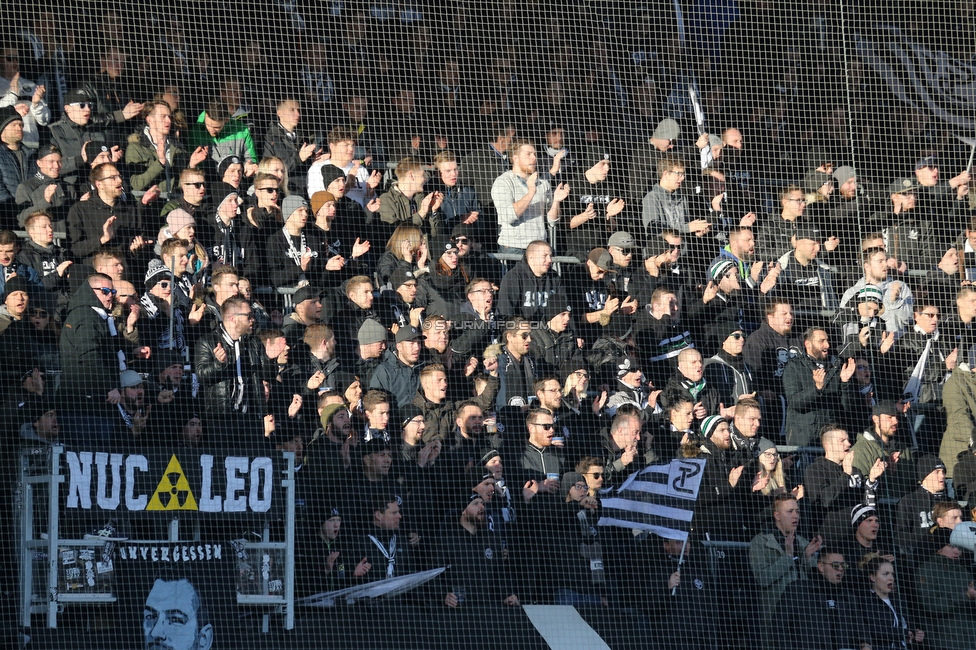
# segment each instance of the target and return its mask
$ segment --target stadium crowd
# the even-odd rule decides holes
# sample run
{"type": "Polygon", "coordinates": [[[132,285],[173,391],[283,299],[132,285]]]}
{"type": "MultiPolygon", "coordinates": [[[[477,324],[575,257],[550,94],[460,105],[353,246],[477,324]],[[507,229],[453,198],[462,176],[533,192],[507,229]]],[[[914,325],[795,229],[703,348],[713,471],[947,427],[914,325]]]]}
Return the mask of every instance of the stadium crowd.
{"type": "MultiPolygon", "coordinates": [[[[847,151],[811,146],[796,169],[776,177],[750,152],[752,124],[728,110],[715,130],[649,110],[630,113],[621,130],[548,87],[531,111],[516,95],[526,82],[506,53],[493,58],[483,105],[471,100],[449,56],[428,68],[435,91],[395,83],[387,114],[374,121],[370,88],[329,73],[324,43],[306,42],[293,90],[277,94],[261,78],[266,55],[255,38],[240,45],[238,72],[199,84],[203,56],[186,44],[180,20],[161,22],[161,42],[185,69],[181,75],[143,75],[126,39],[111,40],[110,10],[94,75],[69,64],[46,11],[22,33],[33,49],[6,42],[0,91],[0,375],[5,419],[19,445],[206,450],[262,447],[295,452],[299,463],[298,588],[304,596],[450,564],[442,578],[402,598],[446,608],[547,603],[626,609],[639,615],[664,648],[970,648],[976,635],[976,596],[972,560],[948,541],[976,493],[976,216],[970,200],[970,173],[919,147],[888,179],[865,183],[847,151]],[[600,526],[603,504],[632,473],[677,457],[705,459],[689,544],[621,526],[600,526]],[[708,563],[702,542],[740,542],[708,563]],[[778,188],[769,202],[759,192],[762,174],[778,188]]],[[[402,64],[363,44],[371,13],[344,16],[342,52],[364,66],[402,64]]],[[[612,78],[606,65],[589,70],[607,88],[612,78]]]]}

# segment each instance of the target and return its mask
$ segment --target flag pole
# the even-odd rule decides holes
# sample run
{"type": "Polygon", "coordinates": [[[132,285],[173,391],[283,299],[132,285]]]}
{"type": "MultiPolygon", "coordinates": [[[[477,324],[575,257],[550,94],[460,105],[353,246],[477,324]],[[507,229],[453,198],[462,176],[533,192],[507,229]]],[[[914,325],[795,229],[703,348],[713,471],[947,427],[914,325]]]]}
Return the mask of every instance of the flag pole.
{"type": "MultiPolygon", "coordinates": [[[[689,538],[685,537],[682,546],[678,562],[678,571],[680,575],[680,570],[683,563],[685,551],[687,544],[688,539],[689,538]]],[[[675,597],[677,586],[672,588],[671,595],[675,597]]]]}

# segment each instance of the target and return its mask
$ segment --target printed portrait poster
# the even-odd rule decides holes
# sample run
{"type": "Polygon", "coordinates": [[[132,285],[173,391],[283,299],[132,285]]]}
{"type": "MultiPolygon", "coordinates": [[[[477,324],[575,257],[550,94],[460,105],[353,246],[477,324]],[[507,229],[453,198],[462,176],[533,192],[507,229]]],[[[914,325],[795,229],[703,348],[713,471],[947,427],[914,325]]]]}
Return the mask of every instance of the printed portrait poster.
{"type": "Polygon", "coordinates": [[[236,556],[231,544],[194,542],[155,543],[119,542],[116,552],[116,561],[120,570],[120,612],[129,648],[181,650],[216,650],[242,647],[240,615],[236,602],[235,561],[236,556]]]}

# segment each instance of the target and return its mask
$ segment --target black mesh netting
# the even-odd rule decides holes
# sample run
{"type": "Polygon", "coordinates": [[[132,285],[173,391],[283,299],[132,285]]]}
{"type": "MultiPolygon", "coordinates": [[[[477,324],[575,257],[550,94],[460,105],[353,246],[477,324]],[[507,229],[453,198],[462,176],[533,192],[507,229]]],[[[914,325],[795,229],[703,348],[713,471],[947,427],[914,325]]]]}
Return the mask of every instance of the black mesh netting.
{"type": "Polygon", "coordinates": [[[5,3],[0,14],[0,404],[3,426],[1,646],[35,648],[622,648],[782,650],[972,649],[976,645],[975,528],[969,506],[976,483],[976,194],[969,193],[976,140],[976,41],[973,3],[719,0],[527,2],[280,0],[269,2],[43,0],[5,3]]]}

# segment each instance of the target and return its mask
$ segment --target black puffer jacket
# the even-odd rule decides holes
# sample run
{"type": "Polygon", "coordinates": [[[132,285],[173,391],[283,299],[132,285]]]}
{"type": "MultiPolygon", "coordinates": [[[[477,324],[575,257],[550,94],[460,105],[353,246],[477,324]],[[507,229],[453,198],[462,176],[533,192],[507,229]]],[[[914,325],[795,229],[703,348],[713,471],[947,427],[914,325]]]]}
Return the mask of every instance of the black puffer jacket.
{"type": "Polygon", "coordinates": [[[268,358],[259,339],[251,336],[241,337],[236,347],[240,354],[235,352],[235,345],[222,325],[197,339],[194,357],[194,368],[202,387],[205,407],[209,413],[223,413],[240,412],[246,404],[248,412],[262,413],[260,406],[265,401],[262,380],[273,381],[277,373],[277,360],[268,358]],[[213,350],[221,344],[227,355],[226,361],[222,363],[217,360],[213,350]],[[240,355],[242,386],[238,384],[236,366],[240,355]]]}
{"type": "Polygon", "coordinates": [[[131,350],[131,344],[122,336],[123,322],[117,323],[107,315],[89,284],[85,281],[70,301],[60,340],[60,349],[63,369],[59,392],[71,395],[83,395],[95,398],[105,396],[112,390],[119,387],[119,374],[124,369],[120,364],[126,352],[131,350]]]}

